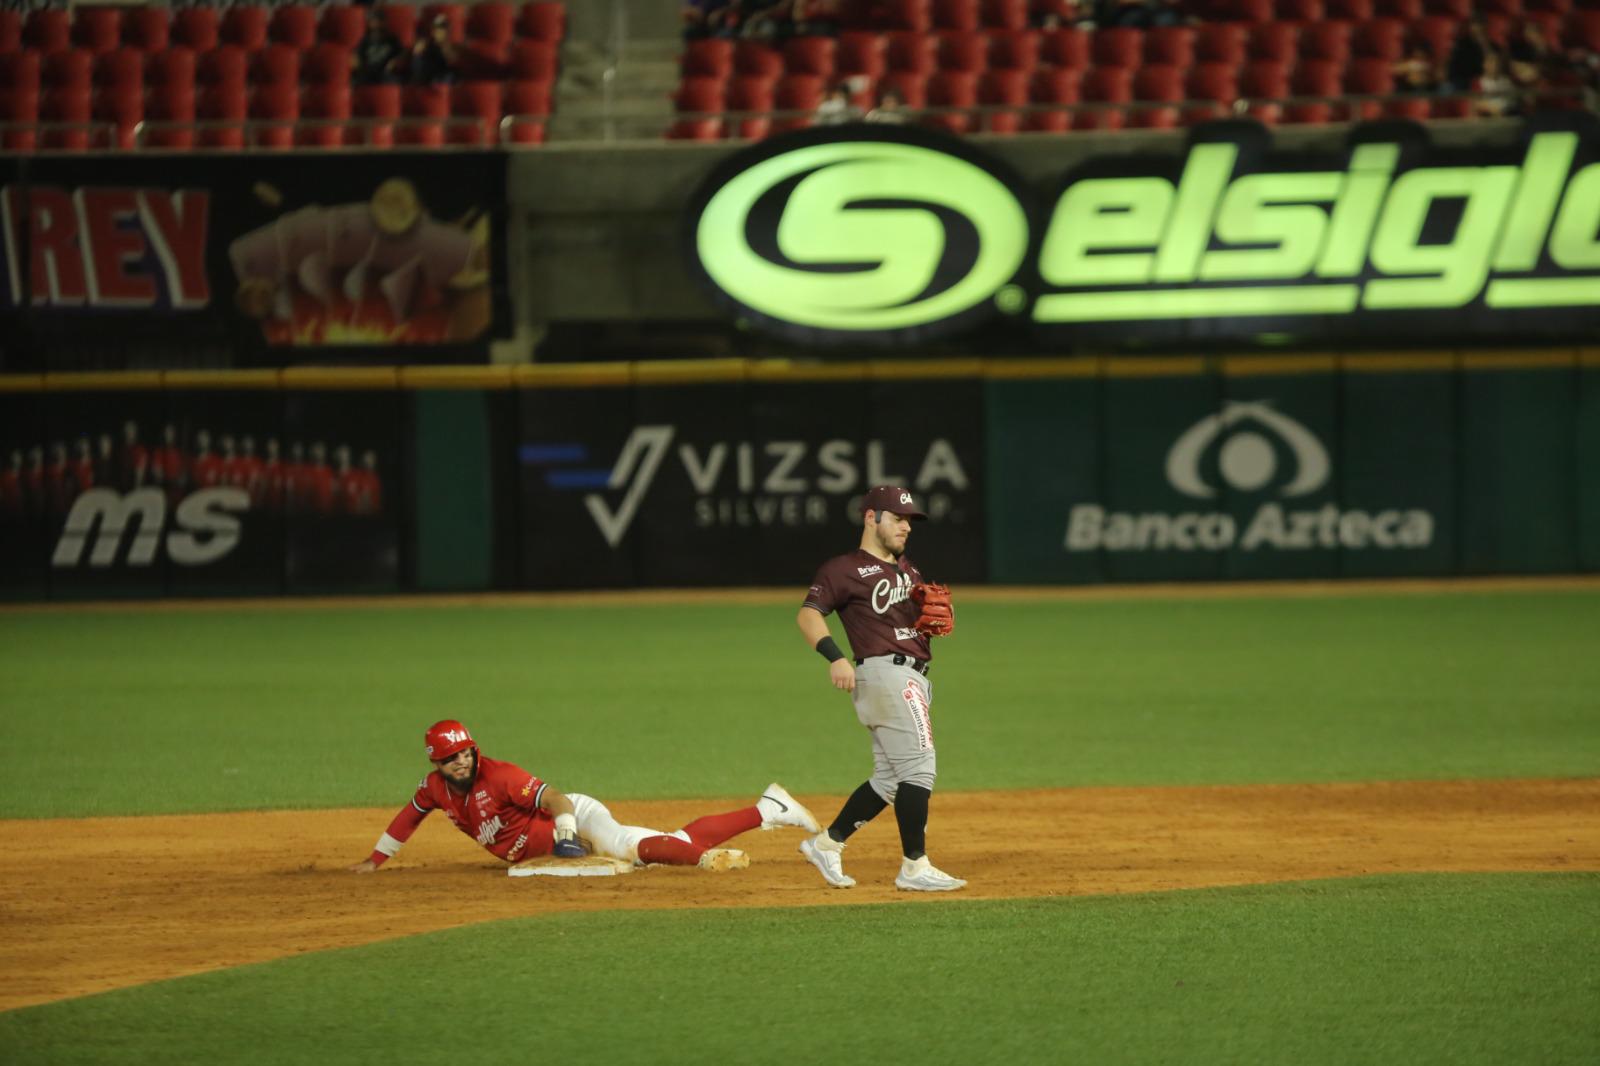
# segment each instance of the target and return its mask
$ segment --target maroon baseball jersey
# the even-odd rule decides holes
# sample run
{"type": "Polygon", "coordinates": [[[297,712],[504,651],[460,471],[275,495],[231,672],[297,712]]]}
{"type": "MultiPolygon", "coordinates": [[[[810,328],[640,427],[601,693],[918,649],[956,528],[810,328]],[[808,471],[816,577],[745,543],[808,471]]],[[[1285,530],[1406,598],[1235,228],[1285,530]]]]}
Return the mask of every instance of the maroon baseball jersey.
{"type": "Polygon", "coordinates": [[[825,615],[837,610],[855,658],[866,658],[888,654],[903,654],[926,662],[931,658],[928,639],[912,628],[921,611],[910,596],[911,585],[926,580],[909,558],[902,556],[897,564],[885,562],[860,548],[853,552],[830,559],[819,568],[803,604],[825,615]]]}
{"type": "MultiPolygon", "coordinates": [[[[429,813],[442,809],[454,826],[496,856],[510,862],[549,854],[553,845],[553,816],[539,808],[545,787],[544,781],[515,765],[479,755],[477,776],[471,791],[465,796],[452,791],[439,771],[430,772],[419,785],[410,803],[397,814],[386,832],[397,842],[404,842],[429,813]]],[[[379,865],[388,856],[374,850],[372,860],[379,865]]]]}

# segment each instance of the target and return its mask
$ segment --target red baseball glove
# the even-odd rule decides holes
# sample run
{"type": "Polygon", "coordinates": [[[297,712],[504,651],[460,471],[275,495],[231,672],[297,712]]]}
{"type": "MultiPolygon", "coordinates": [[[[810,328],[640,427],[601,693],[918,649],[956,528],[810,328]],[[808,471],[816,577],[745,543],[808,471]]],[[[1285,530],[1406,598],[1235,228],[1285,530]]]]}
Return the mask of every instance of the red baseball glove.
{"type": "Polygon", "coordinates": [[[948,586],[932,583],[916,583],[911,590],[911,597],[920,609],[920,614],[913,627],[924,636],[945,636],[953,632],[954,624],[953,607],[948,586]]]}

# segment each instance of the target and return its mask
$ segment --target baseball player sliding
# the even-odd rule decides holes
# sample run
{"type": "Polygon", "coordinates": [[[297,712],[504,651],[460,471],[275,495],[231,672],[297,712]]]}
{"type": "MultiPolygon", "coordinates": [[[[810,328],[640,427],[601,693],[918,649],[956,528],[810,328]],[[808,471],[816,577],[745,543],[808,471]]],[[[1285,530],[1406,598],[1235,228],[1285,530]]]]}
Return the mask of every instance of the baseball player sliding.
{"type": "Polygon", "coordinates": [[[791,826],[818,833],[818,821],[781,786],[774,782],[754,805],[725,813],[705,816],[672,833],[618,823],[603,803],[587,795],[565,794],[517,765],[482,756],[466,727],[456,720],[443,720],[426,730],[425,746],[435,769],[423,779],[409,803],[395,816],[367,858],[348,868],[355,873],[371,873],[397,853],[431,811],[443,810],[452,824],[495,856],[512,863],[531,857],[579,858],[590,853],[640,864],[685,865],[720,872],[749,866],[745,851],[718,846],[747,830],[791,826]]]}
{"type": "Polygon", "coordinates": [[[904,856],[896,887],[912,891],[952,891],[967,884],[931,865],[925,850],[926,823],[937,766],[932,730],[929,637],[951,633],[954,617],[947,587],[924,582],[918,569],[904,554],[912,520],[926,517],[907,489],[879,485],[863,497],[863,526],[858,550],[826,561],[820,568],[798,613],[797,623],[808,644],[828,660],[832,686],[851,693],[858,719],[870,734],[874,761],[873,776],[854,791],[828,829],[802,842],[799,849],[832,887],[849,888],[856,883],[842,869],[842,852],[850,835],[893,803],[904,856]],[[825,615],[838,610],[854,659],[846,658],[830,635],[825,615]]]}

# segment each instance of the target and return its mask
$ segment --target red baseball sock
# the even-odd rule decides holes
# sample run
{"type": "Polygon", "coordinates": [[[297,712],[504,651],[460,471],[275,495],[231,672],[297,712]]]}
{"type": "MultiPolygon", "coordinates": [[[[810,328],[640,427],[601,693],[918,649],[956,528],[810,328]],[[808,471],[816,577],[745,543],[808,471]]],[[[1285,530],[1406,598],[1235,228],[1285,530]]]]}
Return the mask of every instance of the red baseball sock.
{"type": "Polygon", "coordinates": [[[703,847],[714,847],[740,834],[760,827],[763,818],[755,805],[735,811],[702,817],[686,825],[683,829],[694,843],[703,847]]]}
{"type": "Polygon", "coordinates": [[[706,847],[686,842],[675,837],[661,835],[644,838],[639,844],[637,850],[640,862],[692,866],[697,864],[706,847]]]}

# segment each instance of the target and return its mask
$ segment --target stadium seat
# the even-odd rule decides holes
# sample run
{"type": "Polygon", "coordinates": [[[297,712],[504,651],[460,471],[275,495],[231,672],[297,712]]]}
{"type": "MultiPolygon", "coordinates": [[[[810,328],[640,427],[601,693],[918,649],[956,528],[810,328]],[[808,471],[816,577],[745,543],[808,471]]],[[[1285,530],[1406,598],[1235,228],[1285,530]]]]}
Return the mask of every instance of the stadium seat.
{"type": "Polygon", "coordinates": [[[1325,18],[1332,21],[1365,22],[1375,17],[1374,0],[1325,0],[1325,18]]]}
{"type": "Polygon", "coordinates": [[[0,91],[4,91],[37,96],[42,86],[42,62],[40,53],[29,50],[9,53],[0,53],[0,91]]]}
{"type": "Polygon", "coordinates": [[[1037,32],[1029,30],[998,30],[989,34],[987,62],[989,69],[1031,72],[1039,63],[1041,38],[1037,32]]]}
{"type": "MultiPolygon", "coordinates": [[[[479,0],[468,9],[466,23],[466,35],[468,39],[487,41],[499,45],[506,45],[515,34],[516,10],[512,4],[503,0],[479,0]]],[[[495,104],[498,111],[498,96],[495,104]]]]}
{"type": "MultiPolygon", "coordinates": [[[[486,40],[468,38],[461,46],[456,68],[458,77],[465,81],[500,81],[505,79],[510,71],[509,55],[507,45],[486,40]]],[[[541,46],[543,42],[530,42],[541,46]]],[[[551,79],[555,75],[552,68],[551,79]]]]}
{"type": "Polygon", "coordinates": [[[248,116],[248,99],[242,83],[238,85],[225,85],[205,89],[197,94],[196,107],[197,121],[202,124],[196,133],[196,146],[212,148],[243,148],[245,135],[242,123],[248,116]]]}
{"type": "Polygon", "coordinates": [[[880,34],[861,32],[847,32],[839,35],[835,58],[835,71],[840,76],[861,75],[875,79],[881,76],[887,68],[886,57],[887,39],[880,34]]]}
{"type": "MultiPolygon", "coordinates": [[[[1343,94],[1342,76],[1343,62],[1329,60],[1302,60],[1295,70],[1291,80],[1292,96],[1333,97],[1343,94]]],[[[1333,106],[1325,102],[1287,104],[1282,120],[1292,123],[1323,124],[1332,120],[1333,106]]]]}
{"type": "Polygon", "coordinates": [[[126,9],[121,21],[121,38],[124,45],[149,53],[162,51],[170,45],[170,28],[169,8],[152,6],[141,6],[126,9]]]}
{"type": "Polygon", "coordinates": [[[542,40],[526,39],[519,38],[512,41],[506,59],[506,77],[510,80],[554,82],[558,73],[558,58],[557,47],[554,43],[542,40]]]}
{"type": "Polygon", "coordinates": [[[1057,66],[1085,70],[1089,67],[1090,36],[1075,27],[1042,32],[1040,40],[1040,61],[1057,66]]]}
{"type": "Polygon", "coordinates": [[[249,66],[249,80],[255,85],[291,85],[298,82],[300,73],[300,53],[287,45],[272,44],[263,48],[252,56],[249,66]]]}
{"type": "Polygon", "coordinates": [[[295,138],[295,124],[298,120],[300,103],[298,85],[290,83],[266,83],[257,85],[250,94],[249,113],[251,119],[265,124],[253,127],[249,143],[262,148],[287,148],[293,146],[295,138]]]}
{"type": "Polygon", "coordinates": [[[135,148],[134,130],[145,117],[145,100],[143,92],[112,88],[100,90],[94,97],[92,107],[92,116],[95,120],[111,123],[115,128],[110,144],[96,143],[122,150],[135,148]]]}
{"type": "Polygon", "coordinates": [[[316,43],[318,17],[315,9],[305,4],[291,3],[274,9],[269,20],[268,36],[271,41],[302,51],[309,49],[316,43]]]}
{"type": "Polygon", "coordinates": [[[1558,14],[1564,17],[1571,13],[1573,5],[1572,0],[1524,0],[1524,10],[1531,13],[1540,12],[1558,14]]]}
{"type": "Polygon", "coordinates": [[[838,45],[835,38],[817,36],[795,37],[786,42],[781,50],[785,74],[807,74],[832,79],[835,69],[835,62],[838,45]]]}
{"type": "Polygon", "coordinates": [[[240,4],[226,9],[222,17],[220,29],[220,40],[254,54],[267,44],[267,33],[270,15],[266,8],[249,4],[240,4]]]}
{"type": "Polygon", "coordinates": [[[564,4],[555,0],[544,0],[544,2],[532,2],[523,4],[519,12],[517,23],[518,34],[524,37],[558,43],[564,38],[566,15],[564,4]]]}
{"type": "Polygon", "coordinates": [[[1185,82],[1184,95],[1187,100],[1211,102],[1196,105],[1185,110],[1183,120],[1186,125],[1230,117],[1238,95],[1238,68],[1229,64],[1198,64],[1188,72],[1185,82]]]}
{"type": "MultiPolygon", "coordinates": [[[[1006,70],[991,70],[979,77],[977,102],[984,107],[1024,107],[1029,101],[1029,73],[1021,70],[1010,69],[1006,70]]],[[[984,115],[977,127],[995,133],[1015,133],[1022,127],[1022,113],[997,112],[984,115]]]]}
{"type": "Polygon", "coordinates": [[[1029,25],[1029,0],[983,0],[981,7],[981,25],[998,30],[1020,31],[1029,25]]]}
{"type": "Polygon", "coordinates": [[[1409,32],[1413,38],[1425,44],[1433,58],[1441,62],[1447,58],[1451,50],[1457,29],[1457,23],[1447,18],[1429,16],[1418,20],[1410,25],[1409,32]]]}
{"type": "Polygon", "coordinates": [[[1250,60],[1255,60],[1292,63],[1296,57],[1301,38],[1301,27],[1280,23],[1270,23],[1251,27],[1246,56],[1250,60]]]}
{"type": "Polygon", "coordinates": [[[1263,23],[1272,21],[1275,17],[1274,0],[1228,0],[1226,17],[1231,20],[1252,23],[1263,23]]]}
{"type": "Polygon", "coordinates": [[[401,86],[393,84],[356,86],[352,94],[352,116],[363,121],[351,127],[346,139],[346,143],[386,148],[394,144],[394,121],[400,118],[402,110],[402,97],[401,86]]]}
{"type": "Polygon", "coordinates": [[[196,61],[196,82],[204,86],[218,88],[237,88],[242,90],[247,81],[249,57],[242,48],[232,45],[220,45],[210,50],[199,54],[196,61]]]}
{"type": "MultiPolygon", "coordinates": [[[[978,74],[970,71],[940,70],[930,76],[927,85],[927,106],[943,108],[973,108],[977,106],[978,74]]],[[[930,116],[929,121],[931,125],[959,134],[981,128],[976,116],[969,114],[952,113],[930,116]]]]}
{"type": "Polygon", "coordinates": [[[71,33],[71,42],[74,46],[96,54],[106,52],[119,47],[121,40],[121,9],[109,6],[88,6],[76,8],[71,33]]]}
{"type": "Polygon", "coordinates": [[[331,4],[322,8],[317,30],[319,40],[352,49],[365,34],[366,8],[351,4],[331,4]]]}
{"type": "Polygon", "coordinates": [[[880,80],[879,89],[880,94],[892,89],[900,99],[905,107],[911,109],[919,109],[927,105],[927,86],[928,76],[912,71],[890,71],[880,80]]]}
{"type": "Polygon", "coordinates": [[[41,69],[41,84],[47,89],[80,91],[87,94],[92,84],[92,74],[93,58],[89,52],[70,48],[47,54],[43,57],[41,69]]]}
{"type": "MultiPolygon", "coordinates": [[[[87,125],[92,119],[91,93],[88,88],[67,87],[47,90],[42,94],[39,112],[40,123],[74,124],[78,127],[40,131],[39,148],[82,152],[91,146],[92,131],[87,125]]],[[[87,59],[87,53],[79,53],[87,59]]]]}
{"type": "MultiPolygon", "coordinates": [[[[1080,102],[1087,104],[1117,104],[1130,102],[1132,98],[1132,71],[1126,67],[1095,67],[1086,72],[1080,85],[1080,102]]],[[[1073,123],[1075,129],[1122,129],[1127,124],[1125,109],[1110,109],[1106,110],[1078,112],[1073,123]]]]}
{"type": "Polygon", "coordinates": [[[1304,60],[1322,60],[1343,63],[1349,58],[1351,47],[1351,25],[1347,23],[1329,22],[1304,27],[1300,37],[1300,57],[1304,60]]]}
{"type": "MultiPolygon", "coordinates": [[[[1363,57],[1351,60],[1346,72],[1344,89],[1351,94],[1388,94],[1394,91],[1394,80],[1391,62],[1382,58],[1363,57]]],[[[1379,117],[1385,108],[1378,101],[1362,101],[1350,105],[1348,109],[1349,117],[1354,120],[1370,120],[1379,117]]]]}
{"type": "Polygon", "coordinates": [[[466,123],[454,124],[446,130],[446,143],[472,145],[492,145],[497,142],[500,119],[502,115],[503,83],[499,81],[468,81],[451,86],[450,111],[453,118],[479,120],[476,125],[466,123]]]}
{"type": "Polygon", "coordinates": [[[774,119],[774,131],[779,132],[811,126],[813,122],[810,112],[814,112],[823,99],[825,88],[823,79],[810,75],[789,75],[780,79],[776,86],[774,96],[774,108],[778,111],[805,112],[805,114],[774,119]]]}
{"type": "Polygon", "coordinates": [[[1398,19],[1404,22],[1413,22],[1426,16],[1423,0],[1374,0],[1374,17],[1398,19]]]}
{"type": "Polygon", "coordinates": [[[1406,24],[1394,18],[1379,18],[1356,26],[1351,39],[1352,56],[1358,59],[1365,58],[1380,59],[1392,62],[1398,61],[1404,55],[1407,32],[1406,24]]]}
{"type": "Polygon", "coordinates": [[[1093,65],[1101,67],[1118,67],[1135,68],[1141,65],[1141,56],[1143,48],[1143,31],[1129,28],[1096,29],[1092,37],[1090,56],[1093,65]]]}
{"type": "Polygon", "coordinates": [[[919,33],[925,33],[932,29],[931,0],[883,0],[878,6],[877,16],[882,29],[893,31],[907,31],[919,33]]]}
{"type": "MultiPolygon", "coordinates": [[[[1173,66],[1160,64],[1148,64],[1133,72],[1133,99],[1143,102],[1176,104],[1185,99],[1182,69],[1173,66]]],[[[1126,122],[1128,128],[1162,129],[1175,128],[1179,123],[1179,109],[1175,107],[1141,108],[1129,112],[1126,122]]]]}
{"type": "Polygon", "coordinates": [[[418,27],[430,26],[436,17],[444,16],[449,28],[449,40],[458,44],[465,39],[466,9],[463,4],[434,2],[423,5],[418,16],[418,27]]]}
{"type": "Polygon", "coordinates": [[[1143,60],[1146,64],[1167,65],[1185,68],[1194,63],[1196,32],[1192,27],[1169,26],[1154,28],[1145,32],[1143,60]]]}
{"type": "Polygon", "coordinates": [[[972,33],[977,31],[981,22],[979,4],[979,0],[931,0],[932,22],[934,29],[972,33]]]}
{"type": "Polygon", "coordinates": [[[170,34],[172,42],[193,49],[197,54],[207,52],[217,47],[220,41],[219,21],[217,11],[211,8],[188,7],[177,9],[172,17],[170,34]]]}
{"type": "MultiPolygon", "coordinates": [[[[724,110],[724,82],[720,78],[700,76],[682,78],[674,97],[675,110],[682,115],[720,115],[724,110]]],[[[669,129],[668,136],[673,139],[700,140],[715,140],[720,138],[723,124],[719,117],[681,118],[669,129]]]]}
{"type": "MultiPolygon", "coordinates": [[[[402,114],[404,118],[416,120],[442,120],[448,118],[450,105],[449,86],[405,86],[402,92],[402,114]]],[[[399,144],[435,147],[444,144],[445,121],[413,121],[399,125],[395,132],[395,142],[399,144]]]]}
{"type": "Polygon", "coordinates": [[[22,51],[22,40],[23,22],[20,12],[8,9],[0,9],[0,55],[22,51]]]}
{"type": "Polygon", "coordinates": [[[550,86],[547,82],[527,81],[511,81],[506,83],[503,109],[505,116],[515,116],[509,124],[506,133],[506,139],[513,143],[528,144],[542,144],[546,138],[546,126],[544,122],[529,120],[528,116],[544,116],[550,114],[550,86]]]}
{"type": "Polygon", "coordinates": [[[403,48],[408,50],[414,45],[417,34],[417,21],[416,8],[409,4],[401,3],[393,3],[374,8],[379,14],[384,27],[397,38],[403,48]]]}
{"type": "Polygon", "coordinates": [[[774,48],[763,42],[747,39],[742,39],[736,43],[734,58],[734,70],[736,75],[743,77],[759,77],[774,81],[783,74],[783,56],[774,48]]]}
{"type": "Polygon", "coordinates": [[[142,96],[145,70],[145,54],[134,48],[119,48],[112,51],[106,51],[96,56],[93,63],[92,81],[100,90],[112,90],[127,95],[142,96]]]}
{"type": "Polygon", "coordinates": [[[301,76],[304,81],[313,85],[348,85],[350,81],[352,56],[349,49],[340,45],[324,42],[316,45],[301,56],[301,76]]]}
{"type": "Polygon", "coordinates": [[[1245,66],[1241,73],[1238,85],[1239,97],[1248,101],[1247,114],[1271,126],[1282,120],[1283,106],[1276,102],[1290,95],[1290,64],[1268,61],[1256,61],[1245,66]]]}
{"type": "Polygon", "coordinates": [[[306,86],[301,93],[299,113],[300,123],[296,126],[294,139],[296,146],[327,148],[343,147],[349,140],[359,144],[359,135],[351,136],[344,124],[352,116],[352,88],[347,84],[316,84],[306,86]]]}
{"type": "Polygon", "coordinates": [[[70,17],[65,10],[50,8],[35,9],[29,14],[22,35],[22,41],[28,47],[41,53],[48,54],[72,47],[70,17]]]}
{"type": "Polygon", "coordinates": [[[921,33],[898,32],[889,35],[886,55],[888,71],[911,72],[927,75],[932,73],[938,65],[939,38],[921,33]]]}
{"type": "Polygon", "coordinates": [[[979,74],[987,67],[988,49],[988,39],[980,34],[951,32],[936,35],[938,40],[938,52],[937,61],[939,70],[979,74]]]}
{"type": "Polygon", "coordinates": [[[1520,17],[1523,13],[1522,0],[1478,0],[1476,7],[1478,13],[1485,16],[1497,16],[1514,20],[1520,17]]]}
{"type": "Polygon", "coordinates": [[[191,81],[187,84],[164,84],[153,86],[146,97],[145,118],[147,125],[143,142],[146,147],[162,149],[187,149],[193,147],[195,135],[191,125],[196,117],[196,93],[191,81]]]}
{"type": "Polygon", "coordinates": [[[1197,27],[1194,59],[1199,62],[1225,62],[1241,64],[1246,60],[1250,28],[1240,23],[1204,23],[1197,27]]]}
{"type": "Polygon", "coordinates": [[[1322,22],[1326,17],[1322,0],[1275,0],[1275,13],[1278,20],[1293,23],[1322,22]]]}
{"type": "Polygon", "coordinates": [[[1427,14],[1436,16],[1452,18],[1457,21],[1465,21],[1471,18],[1473,14],[1473,0],[1424,0],[1424,8],[1427,14]]]}
{"type": "Polygon", "coordinates": [[[774,109],[775,91],[774,82],[760,77],[735,76],[728,84],[726,107],[728,111],[748,113],[746,117],[735,119],[727,132],[729,136],[744,139],[759,139],[765,137],[771,130],[771,119],[765,115],[774,109]]]}
{"type": "MultiPolygon", "coordinates": [[[[1073,68],[1051,67],[1036,70],[1029,83],[1029,99],[1034,104],[1054,104],[1069,105],[1078,103],[1082,69],[1073,68]]],[[[1066,132],[1072,128],[1073,116],[1069,111],[1032,111],[1024,118],[1023,128],[1030,131],[1053,132],[1066,132]]]]}
{"type": "Polygon", "coordinates": [[[38,91],[11,90],[0,87],[0,123],[16,124],[23,128],[7,129],[0,133],[0,149],[13,152],[31,152],[37,149],[37,131],[27,127],[37,122],[39,117],[40,95],[38,91]]]}
{"type": "Polygon", "coordinates": [[[708,38],[689,41],[680,57],[680,75],[684,78],[712,78],[723,80],[730,76],[733,66],[734,42],[727,39],[708,38]]]}
{"type": "Polygon", "coordinates": [[[1585,48],[1593,52],[1600,53],[1600,9],[1574,11],[1569,17],[1562,40],[1569,47],[1585,48]]]}

